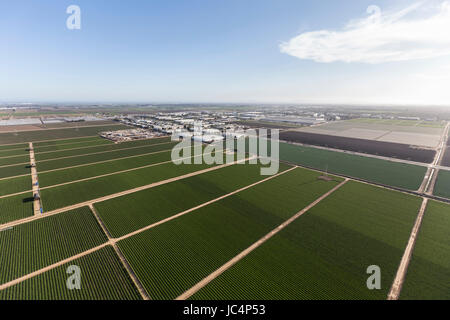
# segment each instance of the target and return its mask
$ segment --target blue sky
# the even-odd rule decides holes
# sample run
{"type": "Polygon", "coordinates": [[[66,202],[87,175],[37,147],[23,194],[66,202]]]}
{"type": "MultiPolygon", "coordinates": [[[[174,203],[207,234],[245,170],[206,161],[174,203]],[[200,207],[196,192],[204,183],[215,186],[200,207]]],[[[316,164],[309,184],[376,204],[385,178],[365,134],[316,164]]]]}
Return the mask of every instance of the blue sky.
{"type": "MultiPolygon", "coordinates": [[[[93,0],[21,0],[9,1],[1,0],[0,8],[0,102],[48,102],[70,101],[89,102],[94,101],[117,102],[178,102],[361,103],[450,104],[450,95],[445,84],[450,73],[450,59],[446,51],[448,42],[438,39],[425,51],[419,50],[423,44],[412,43],[410,49],[393,57],[379,48],[372,46],[374,39],[353,41],[354,38],[365,39],[375,34],[363,25],[371,14],[365,11],[371,5],[376,5],[384,12],[398,12],[412,5],[414,1],[319,0],[315,1],[291,0],[149,0],[145,1],[93,0]],[[81,8],[81,30],[68,30],[66,26],[66,8],[73,3],[81,8]],[[351,33],[347,33],[349,22],[361,20],[351,33]],[[318,36],[313,32],[326,29],[330,35],[318,36]],[[339,33],[341,43],[336,44],[334,31],[339,33]]],[[[420,20],[434,15],[443,1],[429,0],[425,7],[410,14],[416,22],[411,28],[419,27],[420,20]]],[[[401,23],[394,22],[380,27],[379,37],[383,37],[383,48],[398,51],[391,39],[384,39],[391,29],[401,30],[401,23]]],[[[434,34],[440,25],[438,20],[429,30],[434,34]]],[[[403,39],[409,46],[411,39],[403,39]]]]}

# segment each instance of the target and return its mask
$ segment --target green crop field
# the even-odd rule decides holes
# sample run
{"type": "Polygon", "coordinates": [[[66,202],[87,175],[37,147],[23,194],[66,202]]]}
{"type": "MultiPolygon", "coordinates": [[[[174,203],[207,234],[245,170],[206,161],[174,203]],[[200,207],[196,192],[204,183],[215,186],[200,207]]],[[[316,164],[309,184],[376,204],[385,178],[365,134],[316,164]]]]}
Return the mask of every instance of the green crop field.
{"type": "Polygon", "coordinates": [[[176,165],[172,163],[168,163],[151,167],[138,169],[131,171],[80,182],[76,182],[48,189],[41,189],[41,198],[45,212],[82,202],[95,199],[104,196],[168,179],[212,167],[209,165],[176,165]]]}
{"type": "Polygon", "coordinates": [[[355,182],[349,182],[318,204],[308,212],[229,269],[192,297],[194,299],[382,299],[386,298],[405,248],[421,202],[420,198],[355,182]],[[381,269],[381,290],[369,290],[366,286],[366,281],[369,276],[366,272],[367,266],[378,265],[381,269]]]}
{"type": "Polygon", "coordinates": [[[0,182],[0,196],[2,196],[21,192],[23,191],[32,190],[32,184],[31,175],[26,176],[7,179],[1,179],[0,182]]]}
{"type": "Polygon", "coordinates": [[[4,290],[0,291],[0,300],[106,300],[110,299],[115,300],[137,300],[141,298],[132,281],[111,246],[107,246],[86,256],[79,258],[15,285],[4,290]],[[81,290],[68,290],[66,282],[70,275],[66,273],[67,269],[71,265],[75,265],[79,267],[81,272],[81,290]]]}
{"type": "Polygon", "coordinates": [[[29,155],[29,150],[28,152],[27,147],[23,148],[11,150],[8,150],[0,151],[0,159],[2,158],[15,156],[22,155],[29,155]]]}
{"type": "Polygon", "coordinates": [[[79,138],[75,138],[63,139],[53,140],[38,142],[33,142],[33,146],[37,149],[42,147],[46,147],[62,145],[77,143],[84,142],[89,142],[101,140],[105,140],[97,135],[94,136],[91,136],[79,138]]]}
{"type": "Polygon", "coordinates": [[[152,153],[168,151],[172,149],[175,144],[169,143],[165,144],[151,145],[145,146],[129,149],[122,149],[114,151],[102,152],[91,154],[71,156],[67,158],[57,159],[52,159],[38,162],[37,165],[38,172],[44,172],[48,170],[58,169],[68,167],[88,164],[98,162],[111,160],[134,156],[144,155],[152,153]]]}
{"type": "Polygon", "coordinates": [[[39,183],[41,187],[45,187],[67,182],[88,178],[121,171],[169,161],[171,161],[171,151],[164,152],[119,160],[110,161],[102,163],[89,165],[84,165],[80,167],[68,168],[64,168],[60,170],[39,174],[39,183]]]}
{"type": "Polygon", "coordinates": [[[164,144],[168,145],[172,144],[169,138],[163,138],[159,139],[154,139],[142,140],[127,142],[116,144],[111,144],[95,146],[59,151],[40,153],[36,153],[36,161],[38,162],[43,160],[54,159],[65,157],[73,156],[86,155],[92,153],[106,152],[111,151],[124,149],[129,148],[136,148],[149,146],[154,145],[160,145],[164,144]]]}
{"type": "Polygon", "coordinates": [[[12,144],[0,145],[0,151],[5,151],[15,149],[24,149],[28,148],[28,144],[27,143],[24,143],[20,144],[12,144]]]}
{"type": "Polygon", "coordinates": [[[450,295],[449,285],[450,273],[450,205],[433,201],[429,201],[416,242],[403,287],[400,296],[401,299],[425,300],[450,300],[450,295]]]}
{"type": "Polygon", "coordinates": [[[20,175],[31,174],[31,170],[29,167],[29,160],[27,163],[21,164],[8,166],[0,167],[0,179],[5,178],[12,177],[20,175]]]}
{"type": "MultiPolygon", "coordinates": [[[[113,237],[119,237],[176,214],[199,205],[265,178],[260,175],[260,165],[234,165],[199,175],[121,197],[94,204],[100,217],[113,237]]],[[[280,165],[280,172],[289,168],[285,165],[280,165]]]]}
{"type": "Polygon", "coordinates": [[[40,269],[44,267],[99,245],[107,241],[106,235],[104,235],[94,216],[86,206],[79,209],[44,218],[27,223],[15,226],[10,229],[0,231],[0,261],[1,265],[0,284],[5,283],[29,273],[40,269]]]}
{"type": "Polygon", "coordinates": [[[403,188],[411,190],[417,190],[420,186],[426,171],[426,167],[412,165],[361,156],[309,147],[295,145],[284,143],[280,143],[280,159],[286,161],[297,164],[322,170],[327,170],[332,173],[341,174],[391,186],[403,188]]]}
{"type": "Polygon", "coordinates": [[[28,193],[22,194],[14,196],[10,196],[5,198],[0,198],[0,224],[28,217],[33,214],[33,196],[32,191],[28,193]]]}
{"type": "Polygon", "coordinates": [[[450,199],[450,171],[446,170],[439,170],[437,179],[436,184],[434,188],[434,195],[450,199]]]}
{"type": "Polygon", "coordinates": [[[130,128],[123,125],[112,125],[110,126],[83,127],[77,128],[56,129],[46,130],[26,131],[10,133],[0,133],[0,144],[8,144],[48,140],[65,139],[75,137],[79,137],[92,136],[97,134],[98,132],[114,130],[120,130],[130,128]]]}
{"type": "Polygon", "coordinates": [[[24,155],[14,156],[4,158],[0,158],[0,168],[4,166],[18,164],[29,163],[30,159],[29,154],[24,155]]]}
{"type": "Polygon", "coordinates": [[[50,145],[51,146],[34,147],[34,151],[36,155],[45,152],[52,152],[72,149],[76,149],[83,150],[83,148],[98,146],[107,145],[111,145],[114,143],[110,141],[105,139],[99,138],[95,139],[97,140],[79,142],[66,144],[50,145]]]}
{"type": "Polygon", "coordinates": [[[185,291],[247,247],[330,189],[337,185],[337,181],[325,181],[317,179],[319,174],[308,170],[298,168],[292,171],[237,194],[126,239],[118,242],[119,246],[130,264],[149,294],[154,299],[173,299],[185,291]]]}

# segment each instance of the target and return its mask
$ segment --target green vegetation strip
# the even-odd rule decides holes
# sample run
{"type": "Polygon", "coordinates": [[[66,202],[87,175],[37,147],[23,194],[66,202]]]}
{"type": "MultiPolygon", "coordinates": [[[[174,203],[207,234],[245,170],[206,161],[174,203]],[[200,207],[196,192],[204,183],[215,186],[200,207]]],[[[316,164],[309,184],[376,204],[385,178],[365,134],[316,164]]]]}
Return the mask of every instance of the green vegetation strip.
{"type": "Polygon", "coordinates": [[[348,182],[345,185],[318,204],[308,212],[222,274],[194,295],[192,299],[380,299],[385,300],[405,248],[421,202],[419,198],[355,182],[348,182]],[[378,265],[381,269],[381,290],[369,290],[366,285],[367,278],[371,275],[365,272],[370,265],[378,265]]]}
{"type": "Polygon", "coordinates": [[[175,143],[162,143],[164,144],[151,145],[130,149],[125,149],[108,152],[101,152],[93,154],[82,155],[61,159],[57,159],[42,161],[37,164],[38,172],[43,172],[49,170],[64,168],[74,166],[83,165],[98,162],[123,158],[133,156],[137,156],[152,153],[171,150],[175,145],[175,143]]]}
{"type": "Polygon", "coordinates": [[[44,160],[53,159],[72,156],[85,155],[92,153],[104,152],[136,147],[143,147],[158,144],[169,143],[171,138],[162,138],[160,139],[152,139],[135,141],[127,142],[116,144],[110,144],[104,145],[94,146],[78,149],[73,149],[44,153],[36,153],[36,161],[38,162],[44,160]]]}
{"type": "Polygon", "coordinates": [[[427,300],[450,300],[450,295],[449,285],[450,273],[450,205],[433,201],[429,201],[416,242],[403,286],[400,295],[400,299],[427,300]]]}
{"type": "Polygon", "coordinates": [[[55,146],[69,144],[84,142],[89,142],[101,139],[103,139],[96,135],[95,136],[91,136],[79,138],[63,139],[53,140],[38,142],[33,142],[34,147],[37,148],[52,146],[55,146]]]}
{"type": "Polygon", "coordinates": [[[17,149],[24,148],[24,149],[28,148],[28,144],[27,143],[24,143],[20,144],[14,144],[0,145],[0,151],[4,151],[13,149],[17,149]]]}
{"type": "Polygon", "coordinates": [[[136,300],[141,299],[139,292],[134,286],[132,281],[111,246],[107,246],[99,250],[48,271],[42,274],[26,280],[20,283],[0,291],[0,300],[136,300]],[[66,282],[70,275],[66,272],[71,265],[79,266],[81,273],[81,289],[77,290],[68,290],[66,282]]]}
{"type": "Polygon", "coordinates": [[[435,187],[434,188],[434,195],[450,199],[450,171],[446,170],[439,170],[439,171],[435,187]]]}
{"type": "Polygon", "coordinates": [[[13,177],[21,175],[30,174],[31,174],[31,170],[29,166],[29,158],[28,156],[28,161],[23,164],[8,166],[4,167],[0,167],[0,179],[3,178],[13,177]]]}
{"type": "MultiPolygon", "coordinates": [[[[113,237],[119,237],[199,205],[266,178],[260,175],[261,165],[238,164],[178,181],[103,202],[94,204],[100,217],[113,237]]],[[[280,172],[290,168],[285,165],[281,165],[280,172]]]]}
{"type": "Polygon", "coordinates": [[[110,126],[104,126],[72,128],[48,130],[24,131],[20,132],[6,133],[0,133],[0,144],[8,144],[38,141],[48,140],[65,139],[75,137],[95,136],[98,132],[114,130],[128,129],[129,127],[122,125],[112,125],[110,126]]]}
{"type": "Polygon", "coordinates": [[[0,224],[3,224],[12,221],[28,217],[33,215],[33,196],[31,192],[27,193],[0,199],[0,224]]]}
{"type": "Polygon", "coordinates": [[[171,161],[171,151],[165,152],[124,159],[105,162],[103,163],[88,165],[43,173],[39,173],[39,183],[41,187],[45,187],[68,182],[102,175],[135,168],[146,166],[163,162],[171,161]]]}
{"type": "Polygon", "coordinates": [[[106,145],[110,145],[114,144],[111,141],[99,138],[95,139],[97,140],[81,142],[67,144],[63,144],[51,146],[38,147],[38,148],[34,147],[35,154],[39,154],[43,152],[52,152],[73,149],[77,149],[97,146],[106,145]]]}
{"type": "Polygon", "coordinates": [[[0,180],[0,196],[17,193],[24,191],[31,191],[32,189],[32,184],[31,175],[20,177],[15,178],[0,180]]]}
{"type": "Polygon", "coordinates": [[[99,245],[107,241],[106,235],[104,235],[94,216],[87,206],[79,209],[63,213],[12,227],[12,228],[0,231],[0,266],[2,271],[0,274],[0,284],[5,283],[82,252],[99,245]]]}
{"type": "Polygon", "coordinates": [[[4,168],[1,166],[8,166],[12,165],[17,164],[29,163],[30,159],[29,156],[29,152],[28,154],[10,157],[0,159],[0,169],[4,168]]]}
{"type": "Polygon", "coordinates": [[[338,184],[338,181],[325,181],[318,179],[318,173],[298,168],[285,174],[212,204],[126,239],[118,242],[119,247],[149,294],[154,299],[173,299],[185,291],[233,257],[329,190],[338,184]]]}
{"type": "Polygon", "coordinates": [[[427,168],[425,167],[361,156],[309,147],[295,145],[284,143],[280,143],[280,159],[285,161],[334,173],[354,177],[381,184],[412,190],[417,190],[421,184],[427,168]]]}
{"type": "Polygon", "coordinates": [[[0,151],[0,159],[3,158],[3,159],[6,157],[10,157],[24,155],[28,155],[29,153],[30,152],[26,149],[29,147],[27,147],[19,149],[11,150],[0,151]]]}

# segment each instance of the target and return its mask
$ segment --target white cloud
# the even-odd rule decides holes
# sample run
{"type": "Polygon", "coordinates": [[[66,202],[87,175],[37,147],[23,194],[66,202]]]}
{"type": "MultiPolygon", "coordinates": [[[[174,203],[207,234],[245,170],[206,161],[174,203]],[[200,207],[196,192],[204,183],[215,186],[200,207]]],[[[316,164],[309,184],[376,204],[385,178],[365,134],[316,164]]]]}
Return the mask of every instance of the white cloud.
{"type": "Polygon", "coordinates": [[[370,6],[367,10],[368,16],[362,19],[353,20],[347,23],[343,29],[338,31],[328,30],[322,30],[303,33],[280,45],[280,51],[301,59],[307,59],[325,63],[340,61],[347,62],[378,63],[431,58],[450,54],[450,2],[446,1],[435,7],[424,6],[424,2],[414,4],[402,10],[383,12],[376,6],[370,6]]]}

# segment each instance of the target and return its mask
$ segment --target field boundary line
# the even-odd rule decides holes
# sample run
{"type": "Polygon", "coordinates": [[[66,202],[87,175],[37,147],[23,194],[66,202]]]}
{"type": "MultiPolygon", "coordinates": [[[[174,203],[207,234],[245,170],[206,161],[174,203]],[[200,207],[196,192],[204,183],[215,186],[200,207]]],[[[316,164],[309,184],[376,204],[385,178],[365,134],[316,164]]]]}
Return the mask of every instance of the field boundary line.
{"type": "Polygon", "coordinates": [[[403,255],[401,260],[395,277],[390,290],[388,294],[387,300],[398,300],[407,272],[408,267],[410,262],[415,245],[420,229],[425,211],[427,206],[428,200],[427,198],[423,198],[423,201],[418,214],[403,255]]]}
{"type": "Polygon", "coordinates": [[[89,208],[100,226],[110,242],[111,242],[115,252],[128,274],[142,298],[144,300],[150,300],[150,297],[132,269],[128,262],[125,258],[115,242],[112,237],[106,226],[101,219],[96,210],[92,204],[90,203],[89,208]]]}
{"type": "MultiPolygon", "coordinates": [[[[167,144],[173,143],[175,143],[171,141],[169,142],[154,144],[139,146],[132,147],[128,148],[124,148],[112,150],[97,152],[83,154],[79,154],[70,156],[68,156],[53,158],[49,159],[37,160],[38,163],[42,162],[46,162],[56,160],[66,159],[71,158],[85,156],[91,155],[108,153],[120,151],[124,150],[128,150],[142,148],[167,144]]],[[[63,152],[67,150],[62,150],[60,151],[55,151],[58,152],[63,152]]]]}
{"type": "Polygon", "coordinates": [[[284,222],[237,255],[224,264],[199,282],[176,298],[175,300],[185,300],[187,299],[204,287],[227,270],[245,257],[268,240],[285,228],[323,200],[340,188],[349,180],[347,177],[346,179],[318,198],[293,216],[284,222]]]}
{"type": "Polygon", "coordinates": [[[131,232],[119,237],[113,239],[117,242],[128,238],[153,228],[157,226],[178,218],[191,212],[214,203],[241,192],[272,179],[291,171],[299,167],[293,167],[274,175],[256,182],[216,198],[181,212],[156,222],[147,226],[131,232]]]}
{"type": "MultiPolygon", "coordinates": [[[[21,163],[17,163],[4,165],[0,165],[0,169],[2,168],[16,166],[22,165],[26,165],[29,163],[27,162],[23,162],[21,163]]],[[[27,156],[26,154],[25,156],[27,156]]]]}
{"type": "Polygon", "coordinates": [[[5,180],[17,178],[28,176],[32,175],[29,173],[21,175],[14,176],[8,177],[6,177],[0,178],[0,181],[5,180]]]}
{"type": "Polygon", "coordinates": [[[251,159],[251,158],[241,160],[232,162],[196,171],[190,173],[160,181],[156,182],[146,185],[130,189],[83,202],[60,208],[50,211],[46,212],[42,215],[36,216],[32,216],[17,220],[16,220],[0,225],[0,231],[7,228],[12,227],[57,214],[93,204],[133,193],[144,190],[150,189],[157,186],[162,185],[176,181],[181,180],[208,172],[216,170],[242,162],[251,159]]]}

